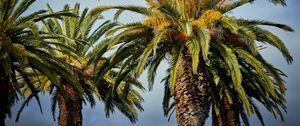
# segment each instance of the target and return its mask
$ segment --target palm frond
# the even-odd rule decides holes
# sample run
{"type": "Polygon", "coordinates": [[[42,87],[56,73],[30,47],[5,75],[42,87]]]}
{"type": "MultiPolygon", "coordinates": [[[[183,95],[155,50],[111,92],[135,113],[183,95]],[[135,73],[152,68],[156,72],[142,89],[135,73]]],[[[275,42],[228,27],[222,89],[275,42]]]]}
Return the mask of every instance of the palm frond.
{"type": "Polygon", "coordinates": [[[289,63],[290,63],[294,60],[293,59],[288,50],[281,39],[272,33],[268,31],[258,27],[257,26],[254,30],[256,34],[257,38],[257,40],[262,42],[266,42],[271,45],[275,46],[282,54],[287,61],[289,63]]]}
{"type": "Polygon", "coordinates": [[[279,28],[286,31],[293,32],[294,32],[294,28],[293,30],[290,26],[287,25],[274,22],[263,20],[251,20],[239,19],[238,22],[239,24],[244,25],[248,25],[252,26],[251,25],[255,26],[259,25],[272,26],[279,28]]]}
{"type": "Polygon", "coordinates": [[[91,15],[102,13],[104,11],[110,10],[112,9],[125,10],[137,13],[144,15],[148,15],[150,16],[151,14],[146,7],[136,6],[99,6],[101,7],[97,7],[91,10],[91,15]]]}
{"type": "Polygon", "coordinates": [[[251,3],[255,0],[240,0],[236,1],[232,3],[231,3],[228,5],[222,6],[218,8],[219,11],[223,13],[225,13],[234,9],[248,3],[251,3]]]}

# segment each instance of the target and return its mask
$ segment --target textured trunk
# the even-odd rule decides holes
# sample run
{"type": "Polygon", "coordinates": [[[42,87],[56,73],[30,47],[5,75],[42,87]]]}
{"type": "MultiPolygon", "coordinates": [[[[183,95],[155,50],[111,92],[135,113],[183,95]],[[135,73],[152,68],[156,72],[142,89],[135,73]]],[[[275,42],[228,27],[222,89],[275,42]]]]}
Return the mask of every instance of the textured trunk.
{"type": "Polygon", "coordinates": [[[223,97],[222,100],[222,108],[219,116],[218,117],[214,111],[213,112],[213,126],[240,126],[240,123],[238,111],[235,106],[230,104],[227,98],[228,97],[223,97]]]}
{"type": "Polygon", "coordinates": [[[58,126],[82,126],[82,101],[80,97],[78,95],[76,89],[69,85],[65,85],[64,88],[65,92],[69,94],[69,96],[68,98],[64,98],[61,93],[58,96],[59,112],[58,122],[58,126]]]}
{"type": "Polygon", "coordinates": [[[207,117],[208,117],[209,111],[209,106],[210,104],[208,98],[207,85],[204,80],[205,76],[202,63],[199,63],[199,66],[198,71],[195,75],[192,71],[192,61],[191,57],[185,49],[182,54],[182,59],[181,59],[179,67],[177,69],[176,81],[175,90],[175,95],[174,99],[176,104],[176,114],[177,122],[179,126],[203,126],[207,117]]]}
{"type": "Polygon", "coordinates": [[[10,91],[9,81],[9,77],[6,74],[4,70],[4,69],[0,63],[0,126],[5,126],[5,121],[7,113],[9,113],[10,109],[10,104],[9,99],[10,95],[9,91],[10,91]]]}

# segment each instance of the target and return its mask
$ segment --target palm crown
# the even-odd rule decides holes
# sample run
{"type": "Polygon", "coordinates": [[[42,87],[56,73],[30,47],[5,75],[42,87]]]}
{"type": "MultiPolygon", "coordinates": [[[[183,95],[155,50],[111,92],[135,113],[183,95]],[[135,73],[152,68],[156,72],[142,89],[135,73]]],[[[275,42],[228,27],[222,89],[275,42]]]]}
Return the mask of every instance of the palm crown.
{"type": "MultiPolygon", "coordinates": [[[[238,7],[248,3],[253,2],[253,0],[225,1],[213,0],[204,0],[200,1],[196,0],[170,0],[166,1],[160,0],[154,1],[148,0],[149,7],[129,6],[104,6],[94,9],[94,13],[101,12],[110,9],[118,9],[114,19],[117,19],[122,12],[126,10],[142,14],[146,18],[141,22],[131,23],[121,25],[107,32],[109,36],[119,31],[110,42],[109,48],[114,45],[120,45],[116,53],[108,63],[112,66],[121,61],[126,62],[122,68],[133,71],[137,77],[141,74],[144,68],[148,67],[149,88],[152,88],[156,70],[162,61],[167,58],[170,65],[169,72],[169,76],[165,79],[166,83],[165,102],[164,101],[166,115],[175,104],[169,104],[169,100],[174,94],[174,89],[176,86],[176,80],[179,73],[178,68],[181,60],[185,54],[191,56],[192,73],[197,73],[200,67],[204,69],[205,79],[209,88],[210,97],[214,103],[213,109],[218,113],[221,107],[222,96],[226,96],[229,100],[230,104],[235,104],[239,106],[239,112],[247,125],[248,124],[247,117],[255,112],[262,121],[262,118],[253,100],[253,98],[262,103],[276,118],[276,113],[282,117],[281,108],[285,111],[285,101],[284,97],[285,88],[283,79],[284,73],[274,67],[262,58],[259,52],[258,43],[269,44],[277,48],[290,64],[293,60],[284,44],[275,34],[259,26],[273,26],[288,31],[294,31],[289,27],[282,24],[267,21],[238,19],[228,15],[226,13],[238,7]]],[[[278,4],[285,5],[285,1],[272,0],[271,2],[278,4]]]]}
{"type": "MultiPolygon", "coordinates": [[[[61,21],[57,18],[53,18],[43,21],[44,26],[43,31],[53,36],[59,36],[59,38],[52,39],[48,44],[56,47],[50,52],[60,60],[68,64],[73,70],[70,74],[77,76],[80,86],[83,90],[83,93],[77,92],[84,97],[84,104],[87,100],[93,107],[95,103],[93,95],[94,93],[101,100],[104,102],[107,117],[114,112],[115,107],[119,109],[123,114],[127,116],[130,121],[134,123],[137,119],[138,110],[143,111],[141,104],[143,100],[137,90],[144,90],[140,83],[133,77],[129,76],[125,76],[117,87],[116,94],[112,95],[112,89],[114,88],[116,73],[118,66],[114,67],[114,70],[110,70],[99,77],[98,81],[94,81],[94,75],[97,71],[97,67],[101,66],[107,59],[103,55],[107,50],[105,43],[107,43],[108,39],[104,39],[103,41],[99,41],[103,34],[109,29],[117,25],[116,23],[111,23],[110,21],[106,21],[93,30],[93,26],[102,18],[100,14],[90,14],[86,7],[80,15],[79,12],[80,8],[79,4],[75,4],[74,9],[70,9],[68,5],[64,6],[64,11],[71,11],[75,16],[68,16],[61,17],[61,21]]],[[[54,84],[51,83],[46,76],[42,74],[37,76],[32,76],[31,80],[37,87],[41,87],[41,91],[45,92],[50,90],[51,93],[54,86],[63,93],[65,92],[61,89],[54,84]]],[[[54,118],[55,108],[57,102],[58,92],[53,92],[52,105],[53,116],[54,118]]],[[[23,94],[27,96],[28,91],[28,87],[23,88],[23,94]]],[[[50,6],[48,6],[50,14],[55,13],[50,6]]]]}
{"type": "MultiPolygon", "coordinates": [[[[70,74],[63,74],[68,72],[68,69],[66,69],[66,64],[57,61],[49,51],[52,47],[46,44],[45,40],[50,38],[48,34],[41,33],[36,23],[46,18],[53,17],[60,15],[71,15],[67,12],[59,12],[51,14],[46,14],[47,11],[43,10],[28,15],[24,15],[24,13],[36,0],[24,0],[19,2],[19,0],[4,0],[0,2],[0,58],[1,80],[1,85],[5,88],[1,88],[3,95],[1,93],[1,124],[2,122],[2,113],[9,113],[10,106],[12,105],[17,97],[16,93],[18,90],[17,84],[18,82],[17,77],[17,73],[21,74],[21,79],[25,81],[27,85],[32,92],[32,96],[36,98],[39,104],[39,99],[37,95],[36,96],[37,89],[30,83],[29,78],[25,72],[28,68],[29,69],[43,73],[52,79],[59,75],[63,75],[70,76],[70,74]],[[9,92],[9,96],[6,96],[5,92],[9,92]],[[52,71],[48,70],[52,68],[52,71]]],[[[68,79],[68,81],[73,82],[71,78],[68,79]]]]}

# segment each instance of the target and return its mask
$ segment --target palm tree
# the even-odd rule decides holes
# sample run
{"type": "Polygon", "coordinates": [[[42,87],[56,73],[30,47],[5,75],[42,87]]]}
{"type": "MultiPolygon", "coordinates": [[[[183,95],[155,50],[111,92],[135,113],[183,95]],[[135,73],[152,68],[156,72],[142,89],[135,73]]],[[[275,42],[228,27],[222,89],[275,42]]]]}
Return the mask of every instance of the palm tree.
{"type": "MultiPolygon", "coordinates": [[[[36,0],[22,0],[20,3],[19,0],[1,0],[0,3],[0,91],[0,125],[3,126],[5,125],[5,121],[6,115],[10,116],[10,109],[17,99],[18,99],[17,94],[18,89],[17,89],[16,85],[18,82],[16,79],[16,73],[20,73],[22,78],[30,89],[32,93],[31,95],[36,98],[39,104],[38,97],[36,93],[37,89],[34,88],[24,71],[27,69],[31,69],[35,71],[38,71],[48,76],[51,80],[60,75],[64,75],[68,76],[68,74],[63,74],[68,71],[66,68],[65,64],[56,61],[48,51],[52,47],[44,43],[45,39],[49,38],[49,36],[40,32],[38,27],[35,23],[46,18],[61,15],[70,15],[69,13],[63,12],[54,13],[50,15],[46,14],[45,10],[38,11],[25,16],[23,14],[36,0]],[[49,71],[50,68],[53,71],[49,71]]],[[[72,77],[66,80],[73,83],[72,77]]]]}
{"type": "MultiPolygon", "coordinates": [[[[210,1],[185,0],[167,1],[160,0],[156,1],[148,0],[149,8],[136,6],[104,6],[96,8],[93,13],[97,13],[110,9],[117,9],[116,20],[123,11],[127,10],[142,14],[146,17],[142,22],[125,24],[108,31],[108,35],[114,34],[116,31],[120,31],[110,42],[109,48],[115,45],[120,45],[117,52],[109,62],[111,66],[121,61],[125,62],[124,68],[130,68],[135,71],[136,77],[140,75],[144,68],[149,67],[149,72],[148,76],[151,89],[157,68],[163,59],[167,58],[170,64],[168,82],[169,95],[166,99],[174,96],[175,103],[170,106],[175,106],[178,125],[182,126],[189,125],[204,125],[205,120],[208,116],[210,103],[212,100],[214,113],[219,117],[220,112],[225,112],[228,108],[227,104],[237,106],[238,111],[234,110],[234,113],[239,112],[247,124],[247,116],[251,116],[255,111],[261,120],[259,111],[252,100],[253,98],[264,104],[267,109],[273,113],[281,115],[280,107],[285,109],[283,96],[285,88],[281,76],[283,73],[272,66],[261,57],[256,46],[257,42],[267,43],[272,45],[279,49],[288,62],[292,62],[292,58],[281,40],[270,32],[258,26],[261,25],[266,25],[278,27],[288,31],[294,31],[289,27],[284,25],[271,22],[261,21],[250,21],[236,18],[226,15],[227,12],[247,3],[253,2],[253,0],[244,0],[228,2],[216,0],[210,1]],[[263,92],[253,93],[257,90],[261,90],[263,92]]],[[[285,5],[285,1],[271,1],[277,4],[285,5]]],[[[224,125],[230,125],[225,123],[230,120],[222,120],[224,125]]],[[[239,115],[233,116],[232,118],[238,119],[239,115]]],[[[239,119],[234,122],[239,124],[239,119]]],[[[234,107],[229,106],[229,110],[234,107]]]]}
{"type": "MultiPolygon", "coordinates": [[[[58,126],[82,126],[82,103],[89,102],[93,108],[95,103],[94,94],[105,103],[106,115],[108,116],[113,113],[116,106],[133,124],[137,119],[137,110],[142,111],[141,103],[143,100],[137,90],[143,90],[143,88],[139,82],[134,78],[126,75],[120,82],[116,90],[116,94],[112,95],[111,90],[114,88],[117,65],[114,69],[107,72],[102,75],[97,82],[93,82],[93,73],[97,72],[96,68],[103,65],[101,62],[103,62],[107,59],[102,56],[107,50],[105,44],[107,40],[99,41],[103,34],[109,29],[117,25],[116,23],[111,23],[110,21],[106,21],[99,26],[94,31],[92,28],[101,16],[98,14],[91,14],[86,7],[81,14],[79,14],[80,8],[80,4],[76,4],[72,10],[68,5],[65,6],[63,11],[70,11],[77,16],[65,17],[61,17],[61,21],[57,18],[53,18],[43,21],[44,27],[43,31],[54,36],[60,36],[62,39],[53,39],[47,44],[56,44],[55,49],[59,51],[52,50],[52,54],[72,66],[74,70],[69,73],[74,76],[82,88],[83,90],[83,94],[62,78],[58,79],[62,86],[64,84],[63,89],[59,89],[56,85],[51,83],[45,75],[35,75],[31,77],[32,83],[41,88],[41,91],[45,92],[50,90],[52,95],[52,109],[54,118],[56,103],[59,107],[58,126]],[[54,88],[55,92],[51,92],[54,88]]],[[[23,90],[23,94],[26,96],[29,91],[27,86],[23,90]]],[[[49,5],[49,14],[54,14],[52,9],[49,5]]],[[[29,73],[33,71],[26,71],[29,73]]]]}

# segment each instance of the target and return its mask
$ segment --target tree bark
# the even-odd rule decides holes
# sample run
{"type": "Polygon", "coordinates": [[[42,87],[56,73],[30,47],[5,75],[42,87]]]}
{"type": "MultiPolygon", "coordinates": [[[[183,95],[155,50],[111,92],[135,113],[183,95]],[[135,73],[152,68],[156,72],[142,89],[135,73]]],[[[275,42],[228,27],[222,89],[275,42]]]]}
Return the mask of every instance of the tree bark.
{"type": "Polygon", "coordinates": [[[9,94],[10,89],[9,80],[9,76],[7,75],[6,74],[2,65],[0,63],[0,126],[5,126],[5,122],[6,116],[10,111],[10,105],[11,105],[9,97],[10,97],[10,92],[9,94]]]}
{"type": "Polygon", "coordinates": [[[69,95],[66,99],[60,92],[58,95],[58,99],[59,111],[58,122],[58,126],[82,126],[82,101],[78,94],[76,89],[68,84],[64,86],[64,91],[69,95]]]}
{"type": "Polygon", "coordinates": [[[177,70],[175,90],[175,95],[174,99],[176,104],[176,114],[177,122],[179,126],[202,126],[204,125],[209,113],[209,107],[210,103],[208,99],[207,85],[205,80],[205,76],[202,63],[199,63],[199,66],[198,71],[195,75],[192,70],[192,61],[191,57],[187,51],[188,50],[184,50],[182,54],[182,58],[178,67],[177,70]]]}
{"type": "Polygon", "coordinates": [[[214,111],[213,112],[213,126],[240,126],[240,123],[238,110],[234,105],[230,104],[227,98],[227,97],[224,96],[222,99],[222,106],[221,111],[219,116],[218,117],[214,111]]]}

